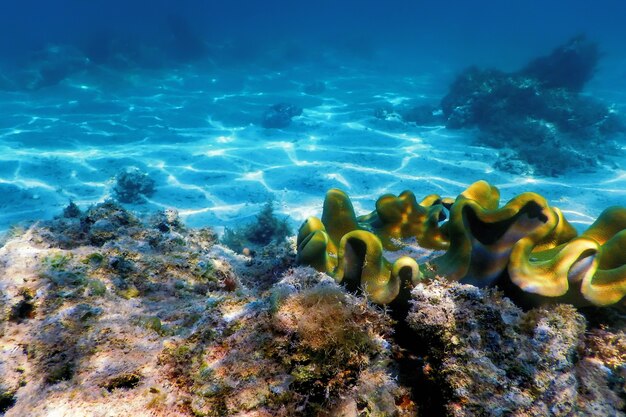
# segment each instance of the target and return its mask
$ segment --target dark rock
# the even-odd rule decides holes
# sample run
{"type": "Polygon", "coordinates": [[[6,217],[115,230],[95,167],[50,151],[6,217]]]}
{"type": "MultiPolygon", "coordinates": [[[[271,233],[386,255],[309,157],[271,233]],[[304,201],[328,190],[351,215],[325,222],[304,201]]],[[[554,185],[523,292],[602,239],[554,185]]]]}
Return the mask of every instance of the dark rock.
{"type": "Polygon", "coordinates": [[[112,378],[103,385],[103,388],[110,392],[117,389],[133,389],[137,387],[142,379],[141,375],[134,373],[128,374],[123,374],[116,376],[112,378]]]}
{"type": "Polygon", "coordinates": [[[262,126],[265,128],[284,128],[290,125],[293,117],[300,116],[302,113],[302,108],[294,105],[283,103],[272,105],[263,115],[262,120],[262,126]]]}
{"type": "Polygon", "coordinates": [[[136,270],[135,265],[133,261],[122,255],[118,256],[112,256],[109,260],[108,267],[122,276],[126,276],[136,270]]]}
{"type": "Polygon", "coordinates": [[[81,245],[90,244],[100,246],[123,235],[133,232],[135,226],[139,226],[140,222],[136,217],[112,200],[109,200],[89,208],[77,218],[60,217],[46,224],[46,229],[48,233],[47,239],[56,246],[66,249],[70,249],[81,245]]]}
{"type": "Polygon", "coordinates": [[[110,220],[106,219],[99,219],[90,227],[89,234],[90,242],[96,245],[100,246],[104,243],[117,237],[117,227],[110,220]]]}
{"type": "Polygon", "coordinates": [[[2,386],[0,386],[0,415],[4,415],[5,412],[15,405],[17,398],[16,399],[15,391],[11,391],[6,389],[2,386]]]}
{"type": "Polygon", "coordinates": [[[24,290],[26,291],[21,291],[21,295],[22,299],[17,302],[11,309],[9,316],[9,319],[13,321],[20,322],[20,321],[33,318],[35,315],[35,305],[33,299],[33,295],[30,291],[24,290]]]}
{"type": "Polygon", "coordinates": [[[73,319],[78,321],[84,323],[90,320],[94,319],[102,314],[103,310],[99,307],[95,307],[85,303],[82,303],[77,305],[68,313],[73,319]]]}
{"type": "Polygon", "coordinates": [[[158,230],[163,233],[174,231],[178,232],[183,231],[185,227],[179,216],[178,211],[174,209],[166,209],[166,210],[157,212],[150,220],[150,225],[154,228],[158,230]]]}

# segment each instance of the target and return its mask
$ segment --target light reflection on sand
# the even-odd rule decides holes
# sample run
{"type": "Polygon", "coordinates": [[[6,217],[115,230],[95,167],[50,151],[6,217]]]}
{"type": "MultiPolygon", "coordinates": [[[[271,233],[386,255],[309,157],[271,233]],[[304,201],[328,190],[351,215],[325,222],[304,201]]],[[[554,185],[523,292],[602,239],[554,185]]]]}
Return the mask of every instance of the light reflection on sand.
{"type": "Polygon", "coordinates": [[[594,173],[575,173],[562,177],[515,176],[492,168],[497,151],[471,143],[472,132],[446,130],[443,126],[420,126],[376,119],[373,110],[385,105],[435,104],[445,90],[434,75],[380,77],[374,73],[343,67],[340,75],[304,68],[255,74],[233,71],[194,72],[192,67],[161,77],[153,73],[133,76],[111,88],[102,80],[70,80],[60,86],[35,94],[15,93],[0,95],[0,164],[0,191],[7,196],[0,203],[0,231],[17,221],[57,215],[70,199],[83,207],[110,197],[115,175],[131,165],[149,173],[157,184],[157,191],[146,203],[130,207],[145,212],[175,206],[190,225],[229,226],[251,216],[271,197],[277,199],[277,212],[291,217],[295,227],[307,216],[320,213],[324,192],[331,187],[344,188],[352,197],[359,212],[370,212],[378,195],[412,189],[418,197],[433,193],[454,197],[476,179],[486,179],[501,188],[503,203],[521,191],[536,191],[560,208],[578,228],[589,224],[606,206],[626,204],[626,170],[606,167],[594,173]],[[269,105],[285,101],[302,106],[305,112],[286,129],[267,130],[259,127],[261,115],[269,105]],[[301,93],[303,86],[312,81],[325,81],[327,90],[315,96],[301,93]]]}

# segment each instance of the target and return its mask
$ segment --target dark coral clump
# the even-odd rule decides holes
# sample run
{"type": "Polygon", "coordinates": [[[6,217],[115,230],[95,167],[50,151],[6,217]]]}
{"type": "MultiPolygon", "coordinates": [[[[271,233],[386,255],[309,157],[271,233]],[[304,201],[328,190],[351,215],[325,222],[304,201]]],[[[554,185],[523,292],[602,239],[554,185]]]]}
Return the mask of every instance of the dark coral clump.
{"type": "Polygon", "coordinates": [[[442,100],[441,104],[447,127],[453,129],[477,127],[481,130],[477,140],[480,144],[500,148],[510,148],[515,154],[515,158],[527,163],[537,172],[544,175],[558,175],[572,169],[589,169],[598,165],[616,146],[613,141],[617,135],[626,132],[626,128],[615,112],[605,104],[579,93],[583,86],[593,75],[599,55],[597,45],[586,41],[582,38],[576,38],[567,44],[558,48],[549,56],[536,59],[520,72],[508,73],[493,69],[481,69],[472,67],[462,72],[452,84],[448,93],[442,100]],[[554,151],[558,150],[558,158],[554,158],[554,151]]]}
{"type": "Polygon", "coordinates": [[[14,406],[17,400],[16,396],[14,391],[7,390],[0,384],[0,415],[4,415],[7,410],[14,406]]]}
{"type": "Polygon", "coordinates": [[[295,105],[284,103],[279,103],[272,106],[264,112],[261,123],[264,128],[284,128],[290,125],[293,118],[302,114],[303,109],[295,105]]]}
{"type": "Polygon", "coordinates": [[[520,73],[540,81],[543,86],[547,88],[563,88],[570,91],[577,92],[581,91],[586,83],[591,80],[594,75],[600,56],[599,48],[597,44],[586,40],[584,36],[580,35],[571,39],[567,43],[556,48],[552,51],[550,55],[539,57],[530,62],[520,73]]]}
{"type": "Polygon", "coordinates": [[[252,246],[266,246],[273,242],[278,243],[282,242],[292,234],[287,219],[279,219],[274,213],[273,202],[268,201],[257,215],[254,221],[249,224],[237,229],[226,229],[221,241],[236,252],[240,252],[245,248],[252,246]]]}
{"type": "Polygon", "coordinates": [[[81,213],[81,211],[79,207],[72,201],[70,201],[70,203],[63,210],[63,217],[68,218],[76,218],[80,217],[81,213]]]}
{"type": "Polygon", "coordinates": [[[62,216],[46,224],[42,236],[57,247],[68,249],[89,244],[101,246],[124,235],[132,235],[141,223],[138,218],[114,201],[108,200],[90,207],[85,212],[81,212],[72,202],[65,208],[62,216]]]}
{"type": "Polygon", "coordinates": [[[155,191],[155,181],[145,173],[137,169],[120,172],[116,177],[116,184],[113,189],[113,193],[116,199],[123,203],[133,203],[137,204],[145,201],[145,197],[149,197],[153,195],[155,191]]]}
{"type": "Polygon", "coordinates": [[[29,290],[25,288],[19,292],[21,299],[12,307],[9,315],[9,319],[18,322],[29,319],[33,318],[35,314],[35,307],[33,299],[35,295],[29,290]]]}

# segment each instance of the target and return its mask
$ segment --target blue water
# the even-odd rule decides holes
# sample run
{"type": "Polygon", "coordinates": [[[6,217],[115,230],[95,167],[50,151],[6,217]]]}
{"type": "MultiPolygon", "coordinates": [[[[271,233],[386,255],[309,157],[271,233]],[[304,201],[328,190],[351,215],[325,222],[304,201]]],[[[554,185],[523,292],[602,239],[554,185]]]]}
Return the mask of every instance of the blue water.
{"type": "Polygon", "coordinates": [[[475,145],[472,131],[451,131],[442,126],[423,126],[373,118],[374,110],[386,106],[437,105],[458,72],[470,65],[513,71],[581,32],[599,44],[603,54],[597,73],[582,93],[611,104],[619,114],[626,114],[626,24],[626,5],[618,0],[606,0],[593,7],[588,1],[519,2],[331,1],[302,2],[286,1],[130,1],[28,0],[4,5],[0,20],[0,67],[9,84],[18,78],[19,87],[0,90],[0,231],[17,222],[52,217],[73,199],[82,208],[111,197],[117,173],[135,167],[154,179],[157,191],[143,202],[129,205],[134,210],[146,212],[175,206],[190,225],[229,226],[247,219],[269,198],[276,199],[278,212],[288,215],[295,224],[307,216],[319,213],[324,192],[330,187],[342,187],[354,197],[357,210],[370,211],[377,195],[411,189],[419,195],[434,193],[453,196],[475,180],[486,179],[501,187],[504,199],[522,191],[538,191],[563,210],[581,228],[590,223],[605,206],[626,204],[626,176],[622,144],[611,163],[590,172],[574,172],[554,177],[515,175],[493,168],[494,149],[475,145]],[[284,101],[304,108],[286,129],[263,129],[260,118],[268,106],[284,101]],[[32,72],[52,61],[54,70],[48,82],[32,81],[32,72]],[[322,92],[306,94],[306,85],[316,82],[326,85],[322,92]]]}

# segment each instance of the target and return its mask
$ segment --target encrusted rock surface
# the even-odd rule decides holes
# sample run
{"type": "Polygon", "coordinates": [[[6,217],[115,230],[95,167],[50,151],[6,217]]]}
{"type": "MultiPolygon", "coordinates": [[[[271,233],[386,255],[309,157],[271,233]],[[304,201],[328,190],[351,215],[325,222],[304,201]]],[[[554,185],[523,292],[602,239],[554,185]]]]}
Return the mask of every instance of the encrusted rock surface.
{"type": "Polygon", "coordinates": [[[352,296],[330,278],[307,268],[287,269],[293,261],[293,242],[258,252],[255,257],[239,255],[219,245],[209,229],[187,229],[172,210],[142,221],[110,201],[80,213],[70,209],[72,214],[22,230],[16,229],[0,248],[0,414],[8,416],[317,416],[346,415],[415,416],[416,412],[408,390],[394,381],[395,370],[391,355],[392,322],[384,312],[361,297],[352,296]],[[94,234],[94,225],[103,220],[110,223],[107,233],[94,234]],[[283,254],[279,277],[275,277],[277,254],[283,254]],[[254,286],[254,277],[266,284],[254,286]]]}
{"type": "Polygon", "coordinates": [[[410,407],[403,409],[395,404],[409,393],[397,385],[390,370],[391,343],[387,340],[391,328],[390,319],[366,301],[348,294],[331,279],[307,267],[290,271],[275,288],[266,300],[251,304],[228,322],[223,331],[203,346],[194,343],[184,358],[176,359],[182,345],[171,348],[174,354],[163,360],[172,372],[181,375],[181,386],[188,390],[191,410],[197,415],[297,416],[302,415],[328,416],[387,415],[415,415],[410,407]]]}
{"type": "Polygon", "coordinates": [[[456,417],[469,416],[624,416],[623,367],[623,334],[585,335],[586,319],[570,305],[559,305],[539,308],[524,312],[494,290],[485,290],[463,284],[434,281],[428,284],[420,284],[412,292],[413,304],[407,320],[410,326],[428,346],[429,356],[423,370],[431,382],[440,385],[447,415],[456,417]],[[615,350],[594,348],[600,344],[604,346],[611,345],[606,339],[620,340],[615,350]]]}

